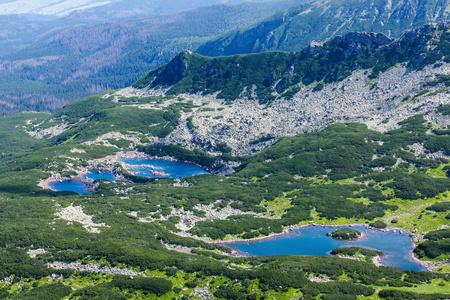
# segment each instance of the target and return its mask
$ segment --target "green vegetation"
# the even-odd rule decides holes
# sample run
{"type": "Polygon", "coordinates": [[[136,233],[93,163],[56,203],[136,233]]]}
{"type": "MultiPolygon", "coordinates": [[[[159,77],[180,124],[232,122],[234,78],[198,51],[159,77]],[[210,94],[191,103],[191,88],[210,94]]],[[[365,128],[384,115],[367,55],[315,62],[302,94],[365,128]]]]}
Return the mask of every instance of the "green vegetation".
{"type": "MultiPolygon", "coordinates": [[[[62,299],[72,293],[72,289],[68,286],[64,285],[60,282],[54,282],[56,283],[47,284],[37,287],[26,293],[12,297],[12,299],[30,300],[35,299],[44,299],[55,300],[62,299]]],[[[25,285],[24,287],[30,287],[25,285]]]]}
{"type": "Polygon", "coordinates": [[[274,138],[274,137],[270,135],[265,135],[267,136],[264,136],[256,140],[252,141],[248,144],[253,145],[254,145],[268,141],[273,140],[274,138]]]}
{"type": "MultiPolygon", "coordinates": [[[[235,173],[225,176],[202,175],[178,179],[149,179],[135,176],[132,183],[98,181],[97,192],[88,195],[42,190],[36,182],[49,177],[49,172],[72,174],[77,169],[87,166],[90,160],[107,156],[131,145],[125,137],[131,131],[141,140],[158,134],[158,126],[175,124],[182,112],[193,108],[193,104],[180,101],[165,107],[165,112],[121,105],[139,104],[140,99],[123,99],[114,103],[107,94],[83,99],[67,106],[55,116],[23,115],[5,118],[0,124],[5,130],[20,133],[20,128],[30,131],[38,124],[46,129],[66,123],[67,130],[60,135],[35,142],[23,132],[16,143],[0,145],[5,154],[0,164],[0,279],[14,275],[12,284],[0,284],[1,298],[47,298],[51,286],[60,297],[86,299],[100,295],[110,299],[188,297],[196,287],[207,287],[216,297],[259,299],[263,297],[332,298],[335,294],[352,300],[359,295],[375,297],[386,289],[422,295],[431,281],[450,287],[447,274],[427,272],[414,272],[374,266],[369,258],[373,253],[362,250],[335,250],[361,259],[361,261],[309,256],[245,257],[226,256],[232,250],[223,246],[180,235],[181,227],[191,234],[216,240],[259,237],[282,232],[285,227],[313,222],[324,224],[368,223],[381,227],[390,221],[392,226],[402,226],[405,217],[415,223],[422,233],[430,231],[416,249],[417,256],[438,261],[448,259],[448,231],[436,229],[448,222],[446,218],[450,178],[446,176],[447,160],[418,157],[406,151],[408,144],[421,143],[427,151],[446,151],[445,136],[426,134],[431,127],[422,116],[413,117],[401,123],[399,128],[386,133],[372,131],[362,124],[334,124],[321,131],[281,138],[269,148],[249,157],[232,157],[226,144],[211,145],[211,150],[221,151],[223,155],[212,157],[197,148],[190,152],[178,145],[138,145],[138,150],[152,155],[171,156],[196,163],[216,171],[223,162],[234,161],[241,163],[235,173]],[[129,277],[49,269],[46,264],[54,261],[131,268],[145,273],[148,277],[129,277]],[[99,227],[99,233],[91,233],[79,223],[57,218],[54,213],[71,205],[81,207],[94,223],[105,223],[108,227],[99,227]],[[95,140],[100,135],[110,131],[121,133],[120,138],[108,138],[105,143],[91,145],[83,142],[95,140]],[[25,251],[40,248],[47,251],[33,259],[25,251]],[[209,217],[215,213],[239,210],[237,215],[229,214],[219,219],[209,217]],[[331,278],[331,282],[312,282],[310,276],[331,278]],[[191,254],[168,250],[165,245],[171,249],[180,249],[191,254]],[[155,120],[151,127],[145,126],[150,119],[155,120]],[[411,215],[401,216],[412,207],[411,215]],[[427,222],[429,227],[421,227],[422,220],[427,222]],[[59,279],[47,278],[54,273],[59,279]],[[36,148],[29,152],[28,145],[36,148]]],[[[141,100],[157,105],[168,98],[155,97],[141,100]]]]}
{"type": "MultiPolygon", "coordinates": [[[[437,111],[444,115],[450,115],[450,107],[449,103],[438,108],[437,111]]],[[[442,75],[437,78],[445,78],[445,80],[444,82],[446,86],[450,86],[450,76],[444,77],[446,76],[442,75]],[[447,85],[447,81],[448,79],[448,83],[447,85]]],[[[439,80],[438,83],[440,83],[439,80]]]]}
{"type": "Polygon", "coordinates": [[[372,250],[360,247],[344,247],[340,248],[332,249],[331,254],[334,255],[338,255],[348,257],[353,257],[358,259],[363,258],[362,260],[365,261],[371,261],[372,258],[376,256],[380,256],[385,255],[380,251],[372,250]]]}
{"type": "Polygon", "coordinates": [[[438,257],[442,257],[444,259],[448,259],[450,256],[450,228],[445,228],[447,229],[443,229],[429,232],[424,237],[426,241],[418,245],[418,246],[414,251],[416,255],[422,258],[426,257],[432,259],[434,259],[438,257]]]}
{"type": "Polygon", "coordinates": [[[375,221],[377,222],[370,223],[370,226],[375,227],[373,228],[383,229],[387,227],[387,224],[381,221],[375,221]]]}
{"type": "Polygon", "coordinates": [[[352,240],[357,239],[362,236],[360,235],[362,234],[360,231],[349,228],[344,228],[336,230],[330,235],[333,237],[333,238],[343,240],[352,240]]]}
{"type": "Polygon", "coordinates": [[[429,210],[437,212],[445,212],[450,211],[450,202],[439,202],[441,203],[436,203],[428,207],[427,206],[427,210],[429,210]]]}
{"type": "Polygon", "coordinates": [[[172,282],[167,280],[163,278],[145,278],[141,277],[133,278],[132,279],[125,276],[115,276],[111,283],[112,287],[117,287],[122,290],[127,289],[133,289],[142,290],[158,295],[156,296],[161,296],[171,291],[173,286],[172,282]]]}
{"type": "Polygon", "coordinates": [[[423,295],[412,292],[402,291],[396,290],[392,290],[386,289],[388,290],[384,290],[380,291],[379,296],[384,299],[390,300],[399,299],[403,299],[430,300],[445,299],[449,296],[448,295],[442,294],[431,294],[423,295]]]}

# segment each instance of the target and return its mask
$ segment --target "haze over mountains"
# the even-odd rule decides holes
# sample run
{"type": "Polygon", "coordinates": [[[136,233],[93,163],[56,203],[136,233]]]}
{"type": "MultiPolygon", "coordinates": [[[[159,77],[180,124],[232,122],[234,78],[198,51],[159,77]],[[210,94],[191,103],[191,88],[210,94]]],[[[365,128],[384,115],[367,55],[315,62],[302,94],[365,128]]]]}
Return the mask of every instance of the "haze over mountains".
{"type": "Polygon", "coordinates": [[[2,75],[0,81],[0,114],[4,115],[26,110],[52,111],[71,101],[106,90],[128,86],[149,70],[167,62],[178,52],[184,49],[194,49],[208,38],[231,29],[250,24],[267,16],[278,10],[292,6],[298,1],[290,0],[262,3],[255,2],[233,5],[218,5],[176,14],[109,22],[67,18],[47,22],[31,21],[19,16],[7,16],[0,20],[3,26],[3,38],[0,42],[2,52],[0,56],[0,71],[2,75]]]}
{"type": "Polygon", "coordinates": [[[65,104],[82,97],[107,90],[126,87],[150,70],[168,61],[180,51],[185,49],[211,56],[258,52],[269,50],[298,51],[313,41],[322,41],[352,31],[382,32],[391,37],[397,37],[406,29],[422,25],[427,22],[447,19],[449,0],[413,0],[377,1],[373,0],[355,1],[312,1],[280,0],[269,2],[262,1],[232,5],[218,5],[175,14],[149,17],[153,13],[166,13],[206,4],[205,1],[166,3],[155,1],[119,1],[86,10],[75,12],[64,18],[51,21],[31,21],[19,16],[6,16],[0,19],[3,30],[0,45],[1,52],[0,59],[0,116],[29,110],[42,111],[54,111],[65,104]],[[164,6],[165,11],[154,12],[150,7],[164,6]],[[143,11],[134,9],[139,6],[143,11]],[[132,15],[134,19],[126,19],[132,15]]]}
{"type": "MultiPolygon", "coordinates": [[[[66,16],[75,12],[80,13],[73,17],[79,17],[83,18],[97,16],[104,12],[104,18],[120,17],[143,16],[162,14],[173,13],[189,10],[204,6],[208,6],[220,3],[234,4],[246,1],[244,0],[202,0],[180,1],[142,0],[79,0],[75,1],[67,0],[2,0],[0,3],[0,15],[22,14],[37,17],[41,16],[54,17],[66,16]]],[[[261,2],[270,0],[252,0],[252,2],[261,2]]]]}

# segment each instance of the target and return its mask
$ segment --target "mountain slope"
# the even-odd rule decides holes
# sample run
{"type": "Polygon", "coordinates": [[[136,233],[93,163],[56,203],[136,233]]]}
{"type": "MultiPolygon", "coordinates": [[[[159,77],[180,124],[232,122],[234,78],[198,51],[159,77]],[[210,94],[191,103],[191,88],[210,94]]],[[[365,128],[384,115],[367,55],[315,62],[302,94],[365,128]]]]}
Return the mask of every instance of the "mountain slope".
{"type": "Polygon", "coordinates": [[[443,58],[445,62],[450,62],[450,53],[449,32],[450,22],[442,22],[407,31],[397,40],[392,40],[384,35],[375,33],[350,33],[324,43],[313,43],[299,52],[267,52],[258,54],[211,58],[188,52],[182,52],[169,63],[152,71],[135,83],[132,87],[139,88],[148,88],[169,87],[167,94],[192,93],[200,92],[207,94],[219,92],[218,97],[228,100],[234,100],[246,89],[252,89],[257,98],[262,103],[267,103],[279,96],[303,85],[307,86],[313,83],[322,82],[326,84],[343,80],[353,72],[360,69],[371,69],[370,78],[375,78],[382,72],[400,63],[407,63],[410,68],[417,69],[434,63],[443,58]]]}
{"type": "Polygon", "coordinates": [[[309,2],[276,14],[270,18],[245,29],[241,29],[228,33],[217,39],[206,43],[198,48],[197,52],[204,55],[213,56],[239,54],[274,50],[289,51],[297,51],[314,41],[322,41],[353,31],[381,32],[390,37],[396,38],[400,36],[404,30],[423,25],[427,23],[448,19],[450,4],[449,0],[397,0],[389,1],[367,0],[362,1],[356,0],[328,0],[309,2]]]}
{"type": "MultiPolygon", "coordinates": [[[[87,17],[91,18],[95,15],[99,15],[103,13],[110,18],[119,17],[144,16],[162,14],[174,13],[206,6],[222,3],[222,1],[201,0],[183,1],[181,0],[168,2],[159,0],[143,0],[135,1],[113,0],[109,1],[99,0],[80,0],[76,1],[64,0],[59,1],[47,0],[4,0],[0,2],[0,15],[26,15],[45,16],[57,17],[64,16],[74,13],[79,17],[83,14],[87,17]]],[[[232,1],[225,1],[234,4],[246,1],[244,0],[234,0],[232,1]]],[[[267,0],[255,0],[252,2],[261,2],[267,0]]]]}
{"type": "MultiPolygon", "coordinates": [[[[154,121],[148,129],[138,124],[127,137],[130,142],[147,138],[150,144],[178,144],[189,149],[199,148],[212,154],[217,154],[226,149],[236,155],[245,155],[257,152],[274,143],[278,138],[321,129],[334,122],[358,122],[367,124],[369,128],[385,131],[397,128],[399,122],[420,113],[431,112],[425,115],[426,120],[444,130],[447,126],[448,118],[435,113],[436,108],[448,103],[450,62],[449,22],[442,22],[406,31],[398,40],[392,40],[382,34],[362,33],[351,33],[323,44],[312,44],[300,52],[274,52],[213,58],[183,51],[170,62],[150,72],[129,88],[104,93],[100,99],[107,99],[102,104],[111,114],[110,120],[121,114],[132,115],[131,107],[137,108],[136,117],[144,114],[140,109],[166,113],[157,113],[152,117],[154,121]],[[155,100],[155,96],[164,96],[167,101],[155,100]]],[[[108,139],[110,128],[102,120],[105,116],[96,113],[95,106],[86,104],[82,107],[67,105],[42,131],[39,127],[30,130],[37,137],[55,137],[60,143],[71,139],[100,145],[108,139]],[[97,133],[103,136],[97,140],[87,130],[77,135],[77,130],[89,128],[96,123],[97,133]],[[72,110],[80,111],[76,118],[66,118],[72,110]],[[54,127],[54,133],[47,130],[54,127]]]]}
{"type": "MultiPolygon", "coordinates": [[[[274,138],[323,128],[333,122],[347,120],[366,123],[371,128],[382,130],[394,128],[398,122],[419,112],[430,111],[448,102],[446,81],[448,77],[450,52],[449,35],[450,22],[442,22],[406,31],[398,40],[392,40],[381,34],[351,33],[322,44],[312,44],[300,52],[273,52],[225,57],[210,58],[183,51],[169,63],[149,73],[134,84],[132,88],[117,91],[118,96],[175,95],[204,107],[182,115],[177,128],[160,143],[178,143],[190,148],[201,145],[204,150],[211,151],[220,143],[225,143],[239,154],[249,154],[273,143],[274,139],[267,139],[267,134],[274,138]]],[[[434,122],[441,126],[446,126],[446,120],[437,118],[434,122]]],[[[427,118],[435,118],[428,114],[427,118]]]]}

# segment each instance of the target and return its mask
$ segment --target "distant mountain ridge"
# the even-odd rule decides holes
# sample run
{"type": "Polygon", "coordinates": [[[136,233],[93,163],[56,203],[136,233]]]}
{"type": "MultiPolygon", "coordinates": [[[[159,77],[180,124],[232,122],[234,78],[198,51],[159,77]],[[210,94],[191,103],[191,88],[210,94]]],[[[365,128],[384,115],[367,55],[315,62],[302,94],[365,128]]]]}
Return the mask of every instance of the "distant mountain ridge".
{"type": "Polygon", "coordinates": [[[22,17],[6,16],[0,18],[4,39],[0,41],[0,73],[0,116],[25,111],[55,111],[67,103],[83,97],[104,91],[129,86],[149,70],[166,62],[183,49],[194,49],[209,38],[241,25],[249,24],[272,14],[274,10],[293,6],[296,0],[283,0],[274,2],[260,3],[245,3],[234,5],[216,5],[176,14],[99,23],[98,20],[78,20],[69,18],[58,21],[44,22],[30,21],[22,17]]]}
{"type": "MultiPolygon", "coordinates": [[[[77,14],[80,18],[83,13],[90,17],[103,13],[116,17],[144,16],[174,13],[198,8],[204,6],[208,6],[221,3],[227,3],[234,4],[247,1],[245,0],[233,0],[229,1],[211,0],[171,1],[169,2],[161,0],[82,0],[84,1],[62,0],[57,1],[51,0],[19,0],[4,0],[0,2],[0,15],[6,15],[17,14],[21,15],[50,16],[57,17],[66,16],[72,13],[77,14]]],[[[269,0],[253,0],[253,2],[260,2],[269,0]]]]}
{"type": "Polygon", "coordinates": [[[368,32],[380,32],[390,37],[396,38],[400,36],[404,30],[429,23],[449,19],[450,1],[446,0],[396,0],[388,1],[366,0],[319,0],[303,4],[297,6],[278,13],[271,17],[247,28],[236,30],[228,33],[199,47],[197,52],[203,55],[212,56],[228,55],[277,50],[286,51],[298,51],[313,41],[323,41],[351,31],[368,32]]]}

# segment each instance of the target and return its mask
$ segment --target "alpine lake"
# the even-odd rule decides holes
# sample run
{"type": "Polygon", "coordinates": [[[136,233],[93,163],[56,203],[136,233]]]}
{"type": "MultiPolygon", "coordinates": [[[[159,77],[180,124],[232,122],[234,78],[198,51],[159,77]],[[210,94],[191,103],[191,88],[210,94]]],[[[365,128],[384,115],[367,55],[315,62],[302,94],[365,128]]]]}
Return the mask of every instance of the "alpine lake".
{"type": "MultiPolygon", "coordinates": [[[[158,159],[138,158],[122,158],[121,161],[130,166],[129,171],[135,175],[150,178],[181,178],[195,175],[210,174],[210,173],[195,164],[183,162],[158,159]]],[[[52,189],[56,191],[71,191],[80,194],[85,194],[90,193],[87,184],[78,180],[64,180],[62,181],[56,181],[49,184],[52,189]]],[[[109,171],[101,170],[90,170],[85,176],[85,178],[95,180],[100,180],[115,181],[115,175],[109,171]]]]}
{"type": "Polygon", "coordinates": [[[332,249],[343,247],[359,247],[382,251],[384,254],[379,261],[383,265],[406,270],[419,271],[426,271],[426,268],[413,258],[412,252],[414,248],[411,238],[408,233],[404,233],[398,230],[390,230],[386,231],[370,229],[364,226],[352,226],[352,228],[362,232],[363,236],[355,240],[338,240],[326,235],[328,233],[342,228],[346,228],[349,226],[330,226],[317,225],[313,226],[305,226],[280,235],[258,240],[228,243],[223,244],[235,250],[240,254],[246,256],[281,255],[301,255],[324,256],[332,256],[330,253],[332,249]]]}
{"type": "MultiPolygon", "coordinates": [[[[330,251],[336,248],[356,246],[381,251],[385,254],[380,259],[380,263],[385,266],[389,266],[401,269],[416,271],[426,271],[425,267],[415,260],[412,254],[414,247],[410,235],[397,230],[384,231],[378,230],[372,230],[364,226],[353,226],[352,228],[364,233],[362,237],[356,240],[340,240],[329,237],[326,233],[349,226],[326,226],[318,225],[301,227],[283,234],[259,240],[225,243],[224,245],[236,250],[240,255],[249,256],[280,255],[298,255],[331,256],[330,251]]],[[[196,165],[183,162],[143,158],[123,158],[119,160],[129,165],[129,171],[138,176],[150,178],[177,178],[210,173],[196,165]]],[[[67,180],[65,181],[57,181],[50,184],[51,188],[57,191],[70,191],[80,194],[90,193],[87,186],[84,182],[75,180],[67,180]]],[[[114,181],[115,177],[112,172],[101,170],[91,170],[84,176],[89,179],[114,181]]]]}

